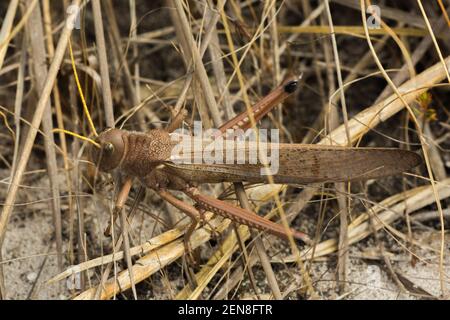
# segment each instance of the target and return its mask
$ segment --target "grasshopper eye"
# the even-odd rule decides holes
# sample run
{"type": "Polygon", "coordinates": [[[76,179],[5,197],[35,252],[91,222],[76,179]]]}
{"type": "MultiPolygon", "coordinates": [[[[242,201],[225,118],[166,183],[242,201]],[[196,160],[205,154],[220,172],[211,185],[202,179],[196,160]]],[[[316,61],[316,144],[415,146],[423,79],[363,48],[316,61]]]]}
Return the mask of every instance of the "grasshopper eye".
{"type": "Polygon", "coordinates": [[[111,143],[107,143],[106,145],[105,143],[104,149],[108,154],[112,154],[114,150],[114,145],[111,143]]]}
{"type": "Polygon", "coordinates": [[[286,85],[285,83],[284,90],[285,92],[290,94],[291,93],[292,93],[297,89],[298,85],[298,81],[296,80],[291,80],[293,81],[289,81],[286,85]]]}

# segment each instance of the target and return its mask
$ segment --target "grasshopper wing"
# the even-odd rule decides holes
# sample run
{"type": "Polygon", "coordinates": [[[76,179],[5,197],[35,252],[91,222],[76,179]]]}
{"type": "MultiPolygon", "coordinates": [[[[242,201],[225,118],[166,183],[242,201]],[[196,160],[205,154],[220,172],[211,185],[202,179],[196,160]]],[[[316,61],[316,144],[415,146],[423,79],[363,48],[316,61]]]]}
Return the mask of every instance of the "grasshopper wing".
{"type": "MultiPolygon", "coordinates": [[[[416,166],[422,162],[421,157],[413,152],[399,149],[381,148],[353,148],[333,146],[290,144],[278,144],[278,155],[272,150],[265,167],[258,159],[257,164],[251,164],[247,157],[243,163],[227,164],[220,164],[194,163],[187,161],[192,159],[185,159],[181,162],[166,162],[165,170],[177,175],[186,180],[199,183],[241,182],[245,181],[255,183],[268,181],[267,168],[272,172],[274,183],[300,184],[326,182],[354,181],[372,179],[401,173],[416,166]]],[[[245,146],[245,152],[252,148],[245,146]]]]}

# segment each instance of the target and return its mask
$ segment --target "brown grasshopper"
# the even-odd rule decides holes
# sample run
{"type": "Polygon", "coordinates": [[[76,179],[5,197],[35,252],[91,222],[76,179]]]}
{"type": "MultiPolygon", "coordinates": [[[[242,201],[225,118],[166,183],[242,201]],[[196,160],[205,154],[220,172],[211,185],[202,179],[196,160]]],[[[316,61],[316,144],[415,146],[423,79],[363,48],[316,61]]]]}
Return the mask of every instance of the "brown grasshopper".
{"type": "MultiPolygon", "coordinates": [[[[289,231],[294,238],[308,243],[311,239],[305,234],[295,230],[287,230],[280,225],[261,217],[250,211],[200,193],[196,186],[202,183],[241,182],[266,183],[268,177],[261,174],[262,164],[243,163],[239,164],[196,164],[176,163],[170,159],[174,146],[170,133],[177,125],[171,124],[168,130],[156,129],[143,133],[110,128],[102,132],[96,139],[101,148],[92,148],[91,157],[97,164],[99,170],[107,172],[118,168],[125,176],[138,178],[143,185],[154,190],[164,199],[191,217],[192,223],[185,235],[185,248],[189,251],[189,238],[206,210],[242,224],[287,240],[289,231]],[[167,190],[180,190],[197,203],[195,207],[176,198],[167,190]]],[[[366,180],[400,173],[418,165],[421,161],[421,157],[413,152],[398,149],[382,148],[350,148],[346,147],[294,144],[279,144],[279,171],[272,176],[275,183],[290,184],[301,184],[366,180]]],[[[299,79],[288,79],[258,103],[252,107],[255,120],[259,120],[276,105],[296,90],[299,79]]],[[[231,128],[250,128],[248,113],[244,112],[220,127],[222,133],[231,128]]],[[[184,117],[180,116],[173,122],[180,123],[184,117]]]]}

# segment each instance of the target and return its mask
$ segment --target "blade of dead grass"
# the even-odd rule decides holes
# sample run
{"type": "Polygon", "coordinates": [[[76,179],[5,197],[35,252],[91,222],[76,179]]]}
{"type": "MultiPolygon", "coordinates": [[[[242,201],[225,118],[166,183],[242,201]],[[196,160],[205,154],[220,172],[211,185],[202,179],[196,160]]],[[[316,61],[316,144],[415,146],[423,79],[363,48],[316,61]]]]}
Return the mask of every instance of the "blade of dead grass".
{"type": "MultiPolygon", "coordinates": [[[[2,42],[0,42],[0,69],[1,69],[5,55],[6,55],[7,47],[9,43],[22,29],[25,25],[29,18],[34,8],[38,2],[37,0],[33,0],[33,1],[30,6],[28,6],[26,11],[19,22],[17,24],[13,30],[9,32],[7,27],[9,23],[13,22],[9,20],[5,21],[8,23],[5,26],[5,40],[4,38],[2,42]]],[[[11,15],[11,17],[5,17],[7,18],[11,18],[13,21],[14,17],[15,16],[11,15]]]]}
{"type": "MultiPolygon", "coordinates": [[[[336,189],[341,195],[338,196],[339,214],[340,221],[339,242],[338,269],[338,284],[340,292],[343,293],[345,290],[347,275],[348,247],[348,218],[350,207],[350,196],[346,199],[342,196],[345,192],[346,183],[336,183],[336,189]]],[[[341,107],[347,141],[347,146],[351,146],[350,134],[348,126],[348,115],[343,83],[339,56],[335,33],[335,29],[329,5],[329,1],[325,0],[325,11],[331,31],[331,37],[334,59],[336,67],[336,76],[338,81],[341,107]]],[[[337,116],[337,112],[333,112],[330,116],[331,131],[338,126],[339,121],[337,116]]],[[[330,109],[332,110],[336,108],[331,106],[331,99],[330,101],[330,109]]]]}
{"type": "MultiPolygon", "coordinates": [[[[53,219],[55,230],[55,235],[57,255],[57,261],[58,267],[61,271],[63,266],[62,255],[62,228],[61,213],[60,192],[57,180],[57,164],[55,148],[54,149],[55,142],[52,132],[53,128],[51,106],[49,99],[46,104],[46,111],[43,116],[42,123],[45,136],[44,143],[46,155],[48,173],[52,198],[52,207],[53,219]]],[[[36,80],[35,84],[39,95],[43,91],[45,80],[47,74],[46,51],[44,45],[44,34],[43,25],[40,7],[36,6],[30,16],[27,27],[31,44],[34,75],[36,80]]],[[[32,6],[32,0],[27,0],[28,5],[32,6]]]]}
{"type": "MultiPolygon", "coordinates": [[[[329,26],[285,26],[279,25],[279,33],[295,33],[304,34],[308,33],[313,34],[343,34],[353,36],[358,36],[360,37],[364,35],[364,28],[357,26],[334,26],[334,28],[330,28],[329,26]]],[[[424,37],[428,35],[427,31],[425,29],[411,28],[402,28],[398,27],[396,28],[392,28],[393,31],[400,36],[420,37],[424,37]]],[[[372,35],[385,35],[387,32],[383,29],[372,29],[371,32],[372,35]]]]}
{"type": "Polygon", "coordinates": [[[214,94],[205,69],[202,60],[201,55],[197,46],[191,30],[191,28],[182,4],[182,1],[173,1],[174,6],[178,15],[180,19],[181,27],[186,42],[190,51],[186,52],[189,56],[194,66],[194,71],[198,78],[206,103],[211,115],[211,117],[216,125],[219,125],[221,122],[221,118],[218,109],[217,103],[215,99],[214,94]]]}
{"type": "MultiPolygon", "coordinates": [[[[130,252],[129,228],[129,225],[127,221],[127,215],[125,211],[126,210],[121,210],[120,215],[122,232],[123,244],[123,250],[125,254],[125,260],[129,273],[130,281],[134,299],[137,300],[137,294],[134,281],[134,277],[133,273],[132,262],[130,252]]],[[[131,187],[132,182],[131,178],[129,181],[131,187]]]]}
{"type": "MultiPolygon", "coordinates": [[[[12,0],[9,5],[5,16],[3,22],[0,32],[0,44],[8,41],[4,45],[0,47],[0,70],[2,69],[4,60],[8,47],[9,42],[8,37],[11,30],[12,26],[19,2],[19,0],[12,0]]],[[[23,97],[23,77],[24,67],[25,61],[23,61],[24,55],[26,55],[26,49],[22,53],[22,62],[19,68],[19,76],[17,89],[16,94],[16,99],[15,112],[19,109],[21,105],[21,101],[23,97]]],[[[6,290],[4,282],[3,266],[0,263],[0,299],[4,299],[6,296],[6,290]]],[[[18,149],[19,143],[16,141],[14,150],[13,165],[11,172],[11,176],[15,170],[15,165],[18,154],[18,149]]],[[[17,126],[19,123],[18,115],[15,115],[15,121],[17,132],[16,139],[19,140],[20,126],[17,126]]],[[[0,240],[0,261],[3,260],[1,247],[1,238],[0,240]]],[[[22,42],[25,43],[25,38],[22,42]]]]}
{"type": "Polygon", "coordinates": [[[136,9],[136,0],[129,0],[130,12],[130,31],[129,42],[132,47],[132,58],[134,61],[133,69],[134,69],[135,84],[136,100],[140,102],[142,100],[141,95],[140,71],[139,60],[139,50],[138,43],[134,41],[137,37],[137,29],[138,27],[136,9]]]}
{"type": "Polygon", "coordinates": [[[102,93],[105,115],[106,125],[109,127],[114,127],[114,117],[112,97],[110,86],[110,81],[108,63],[108,58],[107,58],[103,24],[101,8],[99,0],[92,0],[92,8],[93,12],[96,42],[98,54],[99,65],[101,78],[102,88],[102,93]]]}
{"type": "Polygon", "coordinates": [[[442,1],[443,0],[438,0],[438,3],[443,13],[444,18],[447,23],[448,27],[450,27],[450,21],[449,17],[447,13],[447,11],[442,1]]]}
{"type": "MultiPolygon", "coordinates": [[[[51,13],[50,0],[43,0],[43,18],[44,24],[45,36],[47,47],[48,57],[50,61],[53,58],[55,49],[53,40],[52,21],[51,13]]],[[[64,130],[64,124],[62,112],[60,93],[56,82],[53,92],[54,102],[55,106],[57,123],[59,128],[64,130]]],[[[64,132],[60,133],[61,146],[63,153],[64,166],[67,173],[67,182],[71,181],[70,176],[68,159],[67,154],[67,144],[64,132]]],[[[70,183],[68,183],[69,194],[71,194],[70,183]]],[[[68,201],[71,201],[70,197],[68,201]]]]}
{"type": "Polygon", "coordinates": [[[21,128],[20,124],[22,111],[22,104],[24,99],[25,81],[25,76],[26,64],[28,56],[27,55],[26,43],[27,39],[24,35],[21,40],[22,44],[20,63],[18,71],[17,82],[14,111],[14,124],[16,129],[15,136],[16,144],[15,142],[14,147],[12,165],[10,178],[11,180],[16,170],[17,158],[20,152],[19,152],[21,132],[21,128]]]}
{"type": "Polygon", "coordinates": [[[0,44],[2,44],[0,48],[0,69],[2,69],[3,64],[6,54],[8,47],[8,43],[3,44],[5,40],[6,41],[9,36],[17,9],[19,2],[19,0],[12,0],[9,4],[6,14],[4,18],[0,32],[0,44]]]}
{"type": "MultiPolygon", "coordinates": [[[[53,93],[54,103],[56,114],[57,127],[63,131],[59,133],[60,145],[61,145],[64,167],[68,197],[69,217],[73,217],[73,201],[72,194],[73,196],[72,183],[72,172],[70,169],[70,164],[68,154],[66,136],[64,133],[64,125],[60,94],[57,83],[55,83],[53,93]]],[[[50,5],[50,0],[43,0],[43,18],[44,26],[48,57],[48,62],[53,59],[55,51],[52,28],[52,21],[50,5]]],[[[71,248],[70,243],[68,248],[71,248]]],[[[69,256],[71,255],[69,249],[69,256]]]]}
{"type": "MultiPolygon", "coordinates": [[[[218,103],[225,111],[225,118],[230,119],[235,116],[231,102],[230,97],[229,89],[226,84],[227,83],[224,65],[222,57],[222,52],[220,45],[217,29],[217,22],[220,16],[217,11],[222,10],[222,7],[211,8],[207,5],[206,0],[204,0],[204,5],[207,6],[207,16],[209,16],[210,23],[205,27],[206,32],[211,34],[210,36],[211,40],[208,44],[208,51],[211,57],[211,61],[214,77],[215,77],[219,96],[218,103]]],[[[205,44],[205,37],[201,43],[205,44]]],[[[224,5],[226,1],[222,1],[222,5],[224,5]]]]}

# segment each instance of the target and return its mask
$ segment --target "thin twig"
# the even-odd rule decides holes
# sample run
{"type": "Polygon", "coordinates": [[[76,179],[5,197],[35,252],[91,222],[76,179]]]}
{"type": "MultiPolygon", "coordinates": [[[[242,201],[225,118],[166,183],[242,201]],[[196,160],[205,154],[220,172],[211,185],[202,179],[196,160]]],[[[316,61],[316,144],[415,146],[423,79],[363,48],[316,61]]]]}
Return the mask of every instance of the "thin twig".
{"type": "Polygon", "coordinates": [[[114,127],[114,118],[112,96],[111,92],[110,83],[108,64],[108,60],[106,52],[106,46],[105,42],[103,24],[101,8],[100,4],[100,0],[92,0],[92,7],[93,11],[96,40],[101,79],[102,87],[102,92],[105,115],[106,125],[109,127],[114,127]]]}

